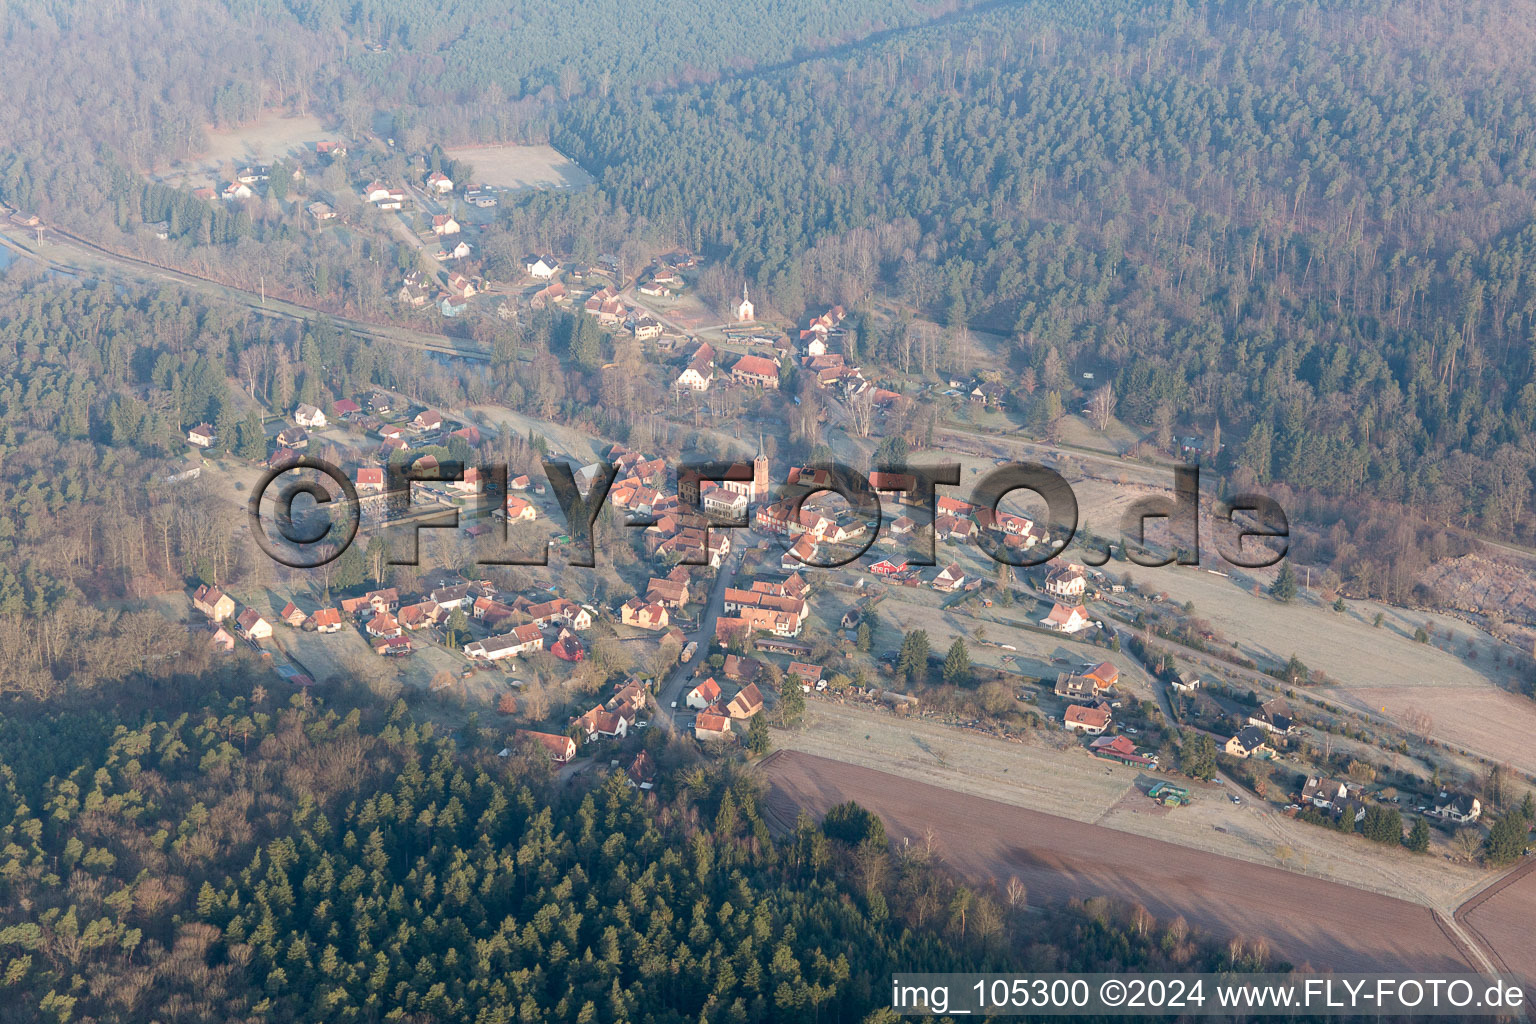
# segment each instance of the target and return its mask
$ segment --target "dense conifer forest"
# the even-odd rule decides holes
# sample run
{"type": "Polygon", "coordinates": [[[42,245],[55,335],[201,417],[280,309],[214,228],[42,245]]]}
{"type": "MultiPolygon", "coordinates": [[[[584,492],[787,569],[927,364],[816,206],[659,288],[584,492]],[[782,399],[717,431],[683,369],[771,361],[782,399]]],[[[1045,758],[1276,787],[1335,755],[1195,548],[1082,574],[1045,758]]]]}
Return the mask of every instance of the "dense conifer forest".
{"type": "Polygon", "coordinates": [[[622,772],[563,785],[539,751],[496,757],[499,738],[473,727],[451,740],[416,722],[406,704],[349,706],[344,692],[324,702],[253,683],[248,665],[231,663],[193,677],[176,673],[113,687],[98,702],[8,709],[0,725],[0,1019],[61,1021],[465,1021],[636,1022],[889,1020],[889,973],[919,966],[926,970],[1254,969],[1264,964],[1263,950],[1205,946],[1179,922],[1154,924],[1143,911],[1096,902],[1042,913],[949,877],[920,843],[893,854],[878,820],[849,807],[821,828],[804,817],[781,839],[770,834],[754,779],[729,762],[703,765],[687,745],[650,744],[672,775],[656,799],[629,787],[622,772]]]}

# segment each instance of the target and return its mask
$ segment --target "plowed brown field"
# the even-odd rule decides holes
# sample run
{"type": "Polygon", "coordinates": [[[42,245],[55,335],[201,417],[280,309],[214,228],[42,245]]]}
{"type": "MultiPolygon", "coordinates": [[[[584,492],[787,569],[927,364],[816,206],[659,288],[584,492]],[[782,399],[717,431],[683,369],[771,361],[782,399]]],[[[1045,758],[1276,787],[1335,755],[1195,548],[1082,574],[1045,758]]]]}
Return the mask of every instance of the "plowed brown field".
{"type": "Polygon", "coordinates": [[[779,824],[791,823],[801,807],[818,815],[837,803],[851,799],[882,816],[894,841],[919,841],[931,827],[939,854],[950,867],[968,877],[1002,883],[1015,876],[1025,884],[1032,905],[1059,905],[1073,898],[1103,897],[1140,904],[1164,920],[1177,916],[1219,937],[1264,938],[1276,954],[1293,962],[1343,972],[1453,970],[1473,969],[1428,908],[1314,878],[1189,849],[1116,830],[975,797],[795,751],[783,751],[768,758],[760,769],[769,789],[767,807],[779,824]]]}

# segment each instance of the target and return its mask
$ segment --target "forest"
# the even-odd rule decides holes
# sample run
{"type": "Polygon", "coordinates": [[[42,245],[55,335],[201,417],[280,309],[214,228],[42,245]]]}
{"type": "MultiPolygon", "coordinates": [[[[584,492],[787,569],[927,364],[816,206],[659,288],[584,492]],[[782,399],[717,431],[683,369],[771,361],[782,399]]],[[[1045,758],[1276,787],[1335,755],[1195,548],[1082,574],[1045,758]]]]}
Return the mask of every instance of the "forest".
{"type": "MultiPolygon", "coordinates": [[[[905,376],[914,370],[902,310],[997,336],[1029,405],[1056,393],[1071,408],[1082,372],[1114,380],[1120,419],[1142,429],[1220,435],[1238,481],[1410,507],[1422,524],[1531,540],[1535,521],[1525,499],[1536,457],[1526,439],[1536,422],[1536,264],[1533,27],[1503,3],[1302,0],[1279,8],[1179,0],[1121,0],[1109,6],[1025,1],[944,10],[843,5],[833,14],[735,7],[725,20],[611,11],[579,25],[534,8],[499,15],[471,4],[446,19],[402,4],[198,5],[89,22],[37,3],[7,10],[10,53],[71,40],[67,57],[110,67],[115,47],[140,46],[126,90],[89,72],[16,80],[19,117],[0,129],[0,198],[82,224],[170,217],[186,249],[213,248],[225,274],[245,282],[259,269],[303,279],[298,294],[377,311],[399,252],[363,233],[346,244],[302,238],[289,217],[193,209],[132,177],[199,148],[204,131],[280,110],[325,111],[347,132],[379,124],[433,141],[549,139],[599,177],[597,188],[507,203],[489,254],[547,247],[579,256],[682,243],[718,259],[721,280],[747,278],[769,307],[792,317],[834,301],[870,314],[859,354],[905,376]],[[194,49],[220,73],[182,75],[194,49]]],[[[1336,543],[1318,552],[1356,576],[1336,543]]]]}
{"type": "MultiPolygon", "coordinates": [[[[1122,419],[1149,428],[1162,419],[1207,434],[1220,425],[1231,462],[1253,481],[1334,494],[1362,494],[1412,506],[1428,520],[1529,537],[1530,431],[1536,420],[1536,367],[1530,356],[1536,306],[1536,230],[1531,224],[1536,145],[1533,70],[1508,35],[1529,37],[1500,4],[1298,3],[1279,7],[1122,3],[1108,16],[1071,5],[1022,4],[793,69],[658,94],[572,103],[554,138],[601,178],[598,192],[533,200],[552,244],[569,243],[564,228],[626,215],[724,257],[776,306],[793,311],[835,301],[874,308],[892,302],[1007,338],[1014,372],[1069,395],[1081,370],[1114,377],[1122,419]]],[[[859,340],[864,350],[903,371],[895,327],[859,340]]]]}
{"type": "Polygon", "coordinates": [[[535,749],[497,757],[503,738],[474,724],[452,739],[416,722],[404,700],[389,707],[340,689],[321,698],[253,682],[254,661],[242,658],[205,672],[128,677],[95,702],[8,705],[0,723],[0,1019],[58,1021],[367,1021],[734,1022],[898,1019],[885,1010],[889,973],[919,965],[926,970],[1255,970],[1273,966],[1261,945],[1210,945],[1179,921],[1156,923],[1141,908],[1088,903],[1031,909],[1023,887],[977,888],[955,881],[922,842],[893,853],[879,819],[846,805],[819,826],[804,817],[777,836],[769,829],[758,784],[732,761],[702,763],[692,745],[654,733],[646,742],[669,778],[659,798],[641,795],[619,771],[570,786],[554,783],[547,757],[535,749]]]}

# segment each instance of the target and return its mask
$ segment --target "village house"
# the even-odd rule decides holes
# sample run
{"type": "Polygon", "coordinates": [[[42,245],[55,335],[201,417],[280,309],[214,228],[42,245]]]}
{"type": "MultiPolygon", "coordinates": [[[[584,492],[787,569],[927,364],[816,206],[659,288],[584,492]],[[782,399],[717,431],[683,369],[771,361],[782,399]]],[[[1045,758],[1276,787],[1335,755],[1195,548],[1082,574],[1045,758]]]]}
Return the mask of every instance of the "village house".
{"type": "Polygon", "coordinates": [[[1071,705],[1064,710],[1063,717],[1064,726],[1067,730],[1080,734],[1094,736],[1102,734],[1109,725],[1111,718],[1110,710],[1106,708],[1080,705],[1071,705]]]}
{"type": "Polygon", "coordinates": [[[705,709],[714,704],[721,697],[721,688],[713,677],[709,677],[689,691],[685,698],[685,706],[694,709],[705,709]]]}
{"type": "Polygon", "coordinates": [[[446,281],[446,288],[449,296],[459,299],[467,299],[473,297],[477,292],[476,285],[465,275],[457,271],[449,272],[446,281]]]}
{"type": "Polygon", "coordinates": [[[304,628],[309,629],[322,633],[335,633],[340,631],[343,625],[341,613],[337,608],[322,608],[311,614],[304,624],[304,628]]]}
{"type": "Polygon", "coordinates": [[[188,430],[187,440],[192,444],[205,449],[210,447],[217,441],[217,436],[213,426],[204,422],[188,430]]]}
{"type": "Polygon", "coordinates": [[[325,428],[327,424],[327,419],[324,413],[315,406],[307,404],[299,404],[296,409],[294,415],[295,422],[300,427],[312,430],[325,428]]]}
{"type": "Polygon", "coordinates": [[[899,503],[904,503],[917,486],[917,479],[911,474],[875,471],[871,471],[868,476],[868,481],[871,488],[892,495],[894,500],[899,503]]]}
{"type": "Polygon", "coordinates": [[[1224,749],[1226,753],[1232,756],[1245,759],[1253,757],[1270,757],[1274,752],[1268,745],[1266,732],[1255,726],[1245,726],[1225,744],[1224,749]]]}
{"type": "Polygon", "coordinates": [[[805,691],[826,689],[823,678],[823,671],[820,666],[809,663],[797,661],[791,661],[786,670],[786,676],[798,681],[805,691]]]}
{"type": "Polygon", "coordinates": [[[440,195],[452,192],[454,187],[454,181],[440,171],[434,171],[426,178],[426,185],[429,191],[440,195]]]}
{"type": "Polygon", "coordinates": [[[647,601],[639,597],[628,600],[621,608],[621,623],[643,629],[658,631],[665,630],[669,623],[669,614],[667,609],[656,603],[647,601]]]}
{"type": "Polygon", "coordinates": [[[1192,693],[1201,686],[1201,677],[1188,669],[1180,669],[1170,684],[1171,688],[1176,692],[1182,694],[1192,693]]]}
{"type": "Polygon", "coordinates": [[[354,486],[360,496],[365,496],[383,493],[385,481],[385,470],[381,467],[359,467],[355,473],[354,486]]]}
{"type": "Polygon", "coordinates": [[[370,608],[374,613],[393,612],[399,605],[399,594],[397,588],[386,588],[368,592],[364,597],[370,608]]]}
{"type": "Polygon", "coordinates": [[[1309,777],[1303,787],[1300,801],[1325,811],[1332,811],[1340,807],[1350,796],[1349,786],[1341,781],[1320,777],[1309,777]]]}
{"type": "MultiPolygon", "coordinates": [[[[577,751],[576,743],[571,737],[523,729],[519,729],[516,734],[516,738],[544,749],[556,765],[564,765],[574,757],[577,751]]],[[[511,752],[502,750],[503,756],[511,752]]]]}
{"type": "Polygon", "coordinates": [[[550,652],[558,659],[573,663],[581,662],[585,659],[586,653],[579,639],[575,634],[566,632],[557,639],[549,648],[550,652]]]}
{"type": "Polygon", "coordinates": [[[777,389],[779,385],[779,367],[773,360],[753,355],[746,355],[741,357],[731,369],[732,378],[738,382],[750,386],[777,389]]]}
{"type": "Polygon", "coordinates": [[[1072,700],[1091,699],[1097,691],[1096,682],[1085,676],[1064,672],[1059,674],[1053,691],[1056,696],[1072,700]]]}
{"type": "Polygon", "coordinates": [[[458,234],[462,229],[458,221],[450,215],[433,215],[432,222],[432,229],[434,234],[440,237],[458,234]]]}
{"type": "Polygon", "coordinates": [[[537,626],[527,624],[515,627],[510,633],[471,642],[463,646],[463,653],[473,660],[495,661],[539,651],[544,648],[544,636],[537,626]]]}
{"type": "Polygon", "coordinates": [[[475,597],[481,596],[479,588],[475,584],[469,583],[460,583],[437,588],[430,592],[429,597],[433,603],[443,609],[445,613],[461,607],[467,603],[472,603],[475,597]]]}
{"type": "Polygon", "coordinates": [[[297,450],[307,448],[309,441],[309,435],[302,427],[294,426],[286,428],[276,436],[276,443],[282,447],[297,450]]]}
{"type": "Polygon", "coordinates": [[[393,636],[389,637],[375,637],[372,641],[372,647],[376,654],[386,657],[397,657],[410,655],[413,650],[413,645],[410,639],[403,636],[393,636]]]}
{"type": "Polygon", "coordinates": [[[1295,729],[1288,703],[1282,698],[1275,698],[1263,703],[1258,710],[1248,714],[1247,723],[1278,735],[1287,735],[1295,729]]]}
{"type": "Polygon", "coordinates": [[[692,356],[688,365],[676,379],[675,386],[702,392],[708,390],[713,379],[713,364],[714,350],[708,344],[701,344],[692,356]]]}
{"type": "Polygon", "coordinates": [[[270,638],[273,632],[271,624],[253,608],[248,608],[236,619],[236,624],[239,630],[247,639],[258,640],[270,638]]]}
{"type": "Polygon", "coordinates": [[[636,716],[645,709],[647,701],[647,694],[644,686],[637,679],[631,679],[616,687],[614,695],[606,704],[610,708],[636,716]]]}
{"type": "Polygon", "coordinates": [[[494,628],[502,623],[515,617],[518,613],[517,608],[487,596],[481,596],[475,599],[471,607],[470,618],[494,628]]]}
{"type": "Polygon", "coordinates": [[[305,622],[307,617],[291,600],[283,607],[278,616],[280,621],[293,628],[298,628],[305,622]]]}
{"type": "Polygon", "coordinates": [[[553,255],[531,255],[524,257],[523,264],[526,275],[538,279],[547,280],[551,278],[558,272],[560,265],[558,261],[553,255]]]}
{"type": "Polygon", "coordinates": [[[689,588],[686,580],[676,580],[669,578],[650,578],[645,600],[671,610],[679,609],[687,604],[689,597],[689,588]]]}
{"type": "Polygon", "coordinates": [[[803,565],[812,564],[817,554],[817,546],[809,536],[802,536],[781,556],[780,563],[781,569],[792,571],[803,565]]]}
{"type": "Polygon", "coordinates": [[[509,493],[504,503],[504,514],[507,522],[531,522],[537,519],[537,509],[530,502],[516,495],[509,493]]]}
{"type": "Polygon", "coordinates": [[[732,654],[728,654],[725,659],[722,670],[725,677],[730,680],[742,684],[755,682],[762,668],[761,663],[753,659],[732,654]]]}
{"type": "Polygon", "coordinates": [[[1082,673],[1083,677],[1093,682],[1098,691],[1113,689],[1118,683],[1120,674],[1118,669],[1112,662],[1104,661],[1085,669],[1082,673]]]}
{"type": "Polygon", "coordinates": [[[585,608],[565,598],[559,598],[546,602],[530,605],[524,610],[536,626],[547,627],[562,624],[574,630],[584,630],[590,628],[592,624],[591,615],[585,608]]]}
{"type": "Polygon", "coordinates": [[[1058,600],[1081,599],[1087,588],[1087,572],[1083,566],[1074,564],[1054,567],[1048,572],[1044,587],[1045,592],[1058,600]]]}
{"type": "Polygon", "coordinates": [[[473,466],[466,466],[459,480],[449,481],[446,486],[457,493],[467,495],[476,495],[484,488],[484,482],[479,467],[473,466]]]}
{"type": "Polygon", "coordinates": [[[694,730],[696,739],[703,740],[716,740],[729,738],[731,731],[731,720],[723,715],[707,712],[701,712],[696,716],[694,730]]]}
{"type": "Polygon", "coordinates": [[[418,309],[424,307],[431,299],[431,290],[422,278],[419,272],[413,272],[404,278],[401,288],[397,294],[397,300],[403,305],[418,309]]]}
{"type": "Polygon", "coordinates": [[[598,319],[600,324],[611,325],[625,318],[626,310],[616,290],[609,285],[591,294],[584,304],[584,310],[598,319]]]}
{"type": "Polygon", "coordinates": [[[544,309],[552,304],[565,302],[570,299],[565,285],[559,282],[554,282],[537,291],[529,300],[530,308],[537,310],[544,309]]]}
{"type": "Polygon", "coordinates": [[[365,627],[365,631],[371,636],[378,638],[388,638],[401,636],[402,631],[398,621],[394,615],[388,612],[377,612],[365,627]]]}
{"type": "Polygon", "coordinates": [[[584,738],[583,742],[589,743],[602,738],[623,739],[627,733],[630,721],[625,715],[608,710],[601,705],[596,705],[582,715],[572,719],[571,725],[581,732],[584,738]]]}
{"type": "Polygon", "coordinates": [[[653,787],[656,768],[647,751],[641,750],[635,757],[626,773],[629,786],[644,791],[650,791],[653,787]]]}
{"type": "Polygon", "coordinates": [[[939,514],[934,521],[934,530],[936,539],[952,540],[964,542],[969,542],[975,539],[977,528],[973,520],[949,514],[939,514]]]}
{"type": "Polygon", "coordinates": [[[441,413],[431,409],[425,409],[416,415],[412,421],[412,426],[418,430],[425,431],[435,431],[441,429],[444,421],[441,413]]]}
{"type": "Polygon", "coordinates": [[[1131,739],[1122,735],[1111,736],[1099,736],[1090,742],[1089,749],[1094,756],[1134,767],[1150,767],[1156,764],[1157,759],[1138,753],[1131,739]]]}
{"type": "Polygon", "coordinates": [[[1461,824],[1469,824],[1478,820],[1481,813],[1481,804],[1478,798],[1464,794],[1453,794],[1442,791],[1433,803],[1431,813],[1445,820],[1461,824]]]}
{"type": "Polygon", "coordinates": [[[1041,620],[1042,625],[1063,633],[1073,634],[1086,628],[1090,623],[1086,609],[1082,605],[1068,606],[1057,602],[1047,617],[1041,620]]]}
{"type": "Polygon", "coordinates": [[[663,324],[651,317],[639,317],[631,322],[630,329],[635,339],[641,342],[654,340],[662,336],[663,330],[663,324]]]}
{"type": "Polygon", "coordinates": [[[956,564],[950,564],[936,576],[931,585],[934,589],[944,593],[952,593],[960,589],[966,583],[966,577],[956,564]]]}
{"type": "Polygon", "coordinates": [[[218,588],[210,585],[202,585],[195,591],[192,600],[194,609],[215,622],[220,622],[232,616],[235,610],[235,602],[218,588]]]}
{"type": "Polygon", "coordinates": [[[725,707],[730,718],[742,721],[749,719],[763,710],[764,702],[761,694],[755,683],[749,683],[740,690],[725,707]]]}
{"type": "Polygon", "coordinates": [[[236,644],[235,638],[222,625],[210,624],[209,643],[217,650],[224,653],[232,652],[236,644]]]}

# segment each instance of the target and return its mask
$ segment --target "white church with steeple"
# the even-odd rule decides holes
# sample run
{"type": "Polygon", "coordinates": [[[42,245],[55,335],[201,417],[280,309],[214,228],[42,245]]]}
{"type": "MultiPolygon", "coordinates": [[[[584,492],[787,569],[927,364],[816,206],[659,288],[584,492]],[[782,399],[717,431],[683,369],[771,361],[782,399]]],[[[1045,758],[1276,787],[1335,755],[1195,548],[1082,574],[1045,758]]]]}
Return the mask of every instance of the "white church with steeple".
{"type": "Polygon", "coordinates": [[[753,305],[749,299],[747,287],[744,283],[741,302],[734,309],[736,322],[753,322],[755,311],[753,305]]]}

